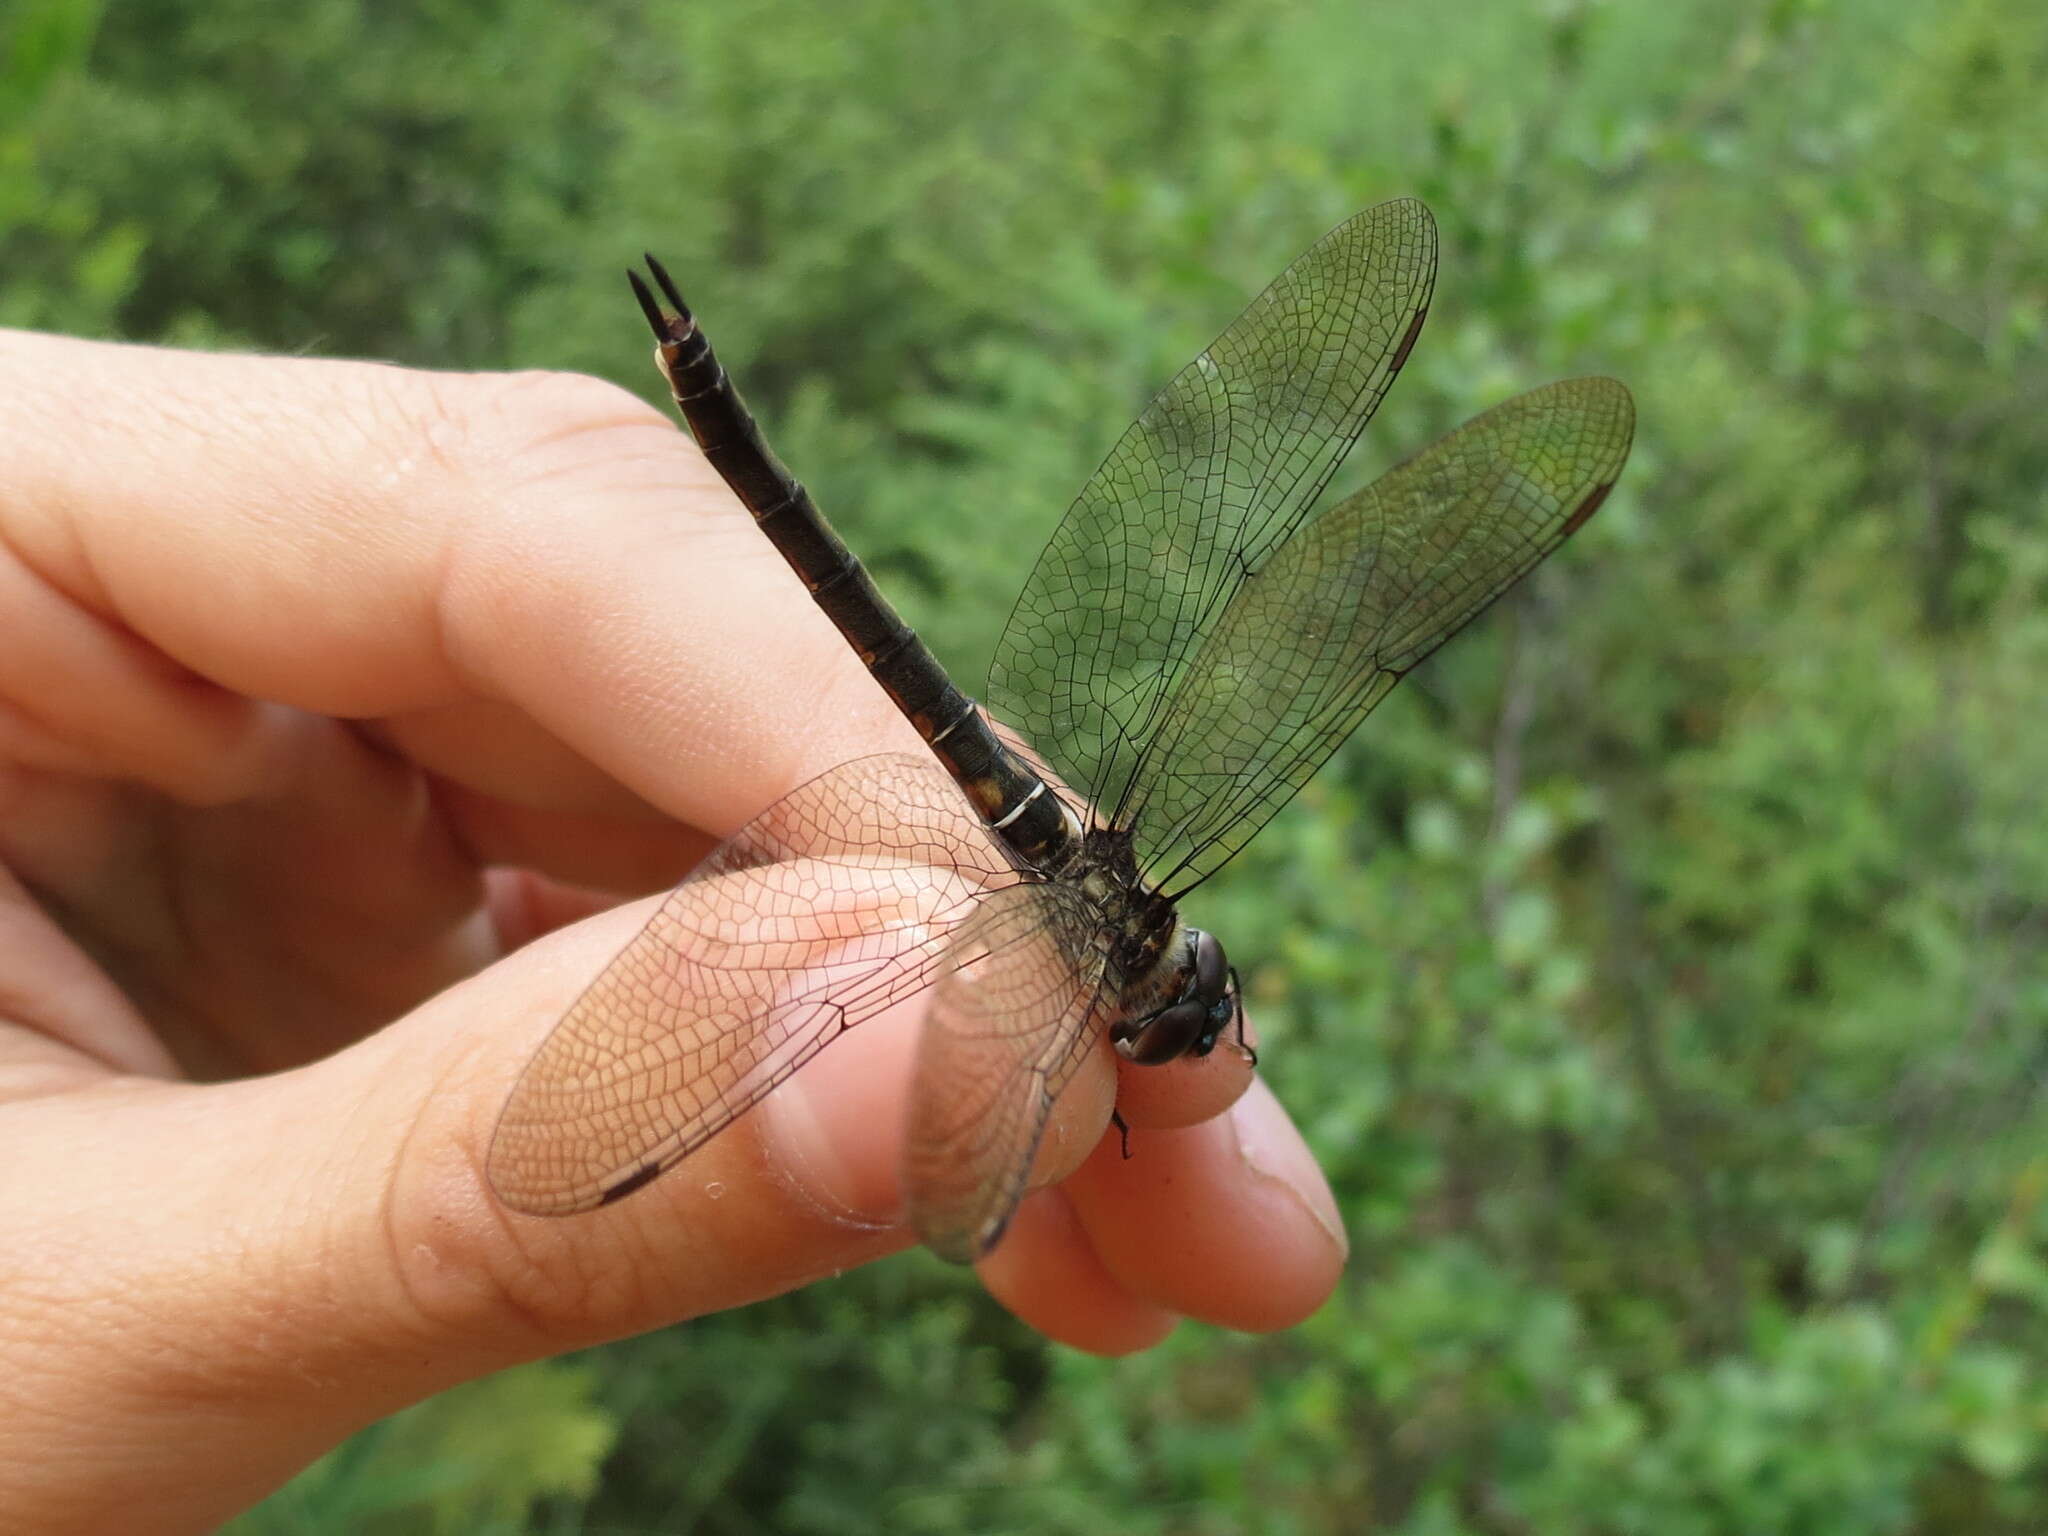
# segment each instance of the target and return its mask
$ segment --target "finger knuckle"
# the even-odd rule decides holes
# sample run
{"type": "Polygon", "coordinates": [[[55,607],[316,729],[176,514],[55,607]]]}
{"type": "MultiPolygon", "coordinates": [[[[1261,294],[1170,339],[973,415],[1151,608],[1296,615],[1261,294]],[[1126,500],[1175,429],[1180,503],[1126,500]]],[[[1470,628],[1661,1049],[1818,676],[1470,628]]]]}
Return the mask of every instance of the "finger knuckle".
{"type": "Polygon", "coordinates": [[[567,1234],[459,1192],[476,1187],[471,1180],[450,1181],[449,1199],[412,1198],[399,1203],[406,1216],[388,1225],[390,1266],[408,1310],[435,1335],[484,1337],[497,1347],[522,1339],[538,1354],[586,1345],[620,1331],[621,1320],[643,1316],[650,1304],[638,1281],[646,1267],[613,1244],[565,1241],[567,1234]]]}

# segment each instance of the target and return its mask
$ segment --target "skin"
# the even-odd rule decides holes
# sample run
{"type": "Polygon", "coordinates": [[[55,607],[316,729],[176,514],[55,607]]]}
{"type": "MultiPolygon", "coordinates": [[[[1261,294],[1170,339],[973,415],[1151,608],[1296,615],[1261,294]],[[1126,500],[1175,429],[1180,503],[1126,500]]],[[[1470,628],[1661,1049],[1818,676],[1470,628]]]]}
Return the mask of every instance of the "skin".
{"type": "MultiPolygon", "coordinates": [[[[0,1086],[0,1525],[49,1533],[208,1530],[361,1426],[467,1377],[768,1296],[909,1246],[894,1175],[921,1000],[861,1027],[671,1175],[621,1204],[571,1220],[517,1217],[492,1200],[479,1170],[513,1077],[566,1005],[644,921],[656,893],[758,810],[839,760],[918,745],[686,437],[645,403],[596,380],[564,375],[433,375],[368,364],[191,354],[0,331],[0,1086]]],[[[1106,1044],[1059,1106],[1030,1198],[980,1274],[1001,1303],[1055,1340],[1107,1355],[1151,1346],[1186,1316],[1249,1331],[1292,1326],[1328,1296],[1346,1252],[1333,1201],[1296,1132],[1239,1055],[1120,1070],[1106,1044]],[[1128,1162],[1102,1132],[1113,1101],[1136,1129],[1128,1162]]]]}

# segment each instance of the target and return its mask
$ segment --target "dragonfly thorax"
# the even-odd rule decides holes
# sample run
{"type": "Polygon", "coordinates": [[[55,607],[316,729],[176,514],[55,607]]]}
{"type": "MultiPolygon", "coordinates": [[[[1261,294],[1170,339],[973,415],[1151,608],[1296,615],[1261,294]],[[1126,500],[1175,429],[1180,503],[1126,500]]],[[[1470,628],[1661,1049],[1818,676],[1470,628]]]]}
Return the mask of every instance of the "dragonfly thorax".
{"type": "Polygon", "coordinates": [[[1127,1060],[1158,1065],[1186,1054],[1206,1055],[1237,1016],[1234,976],[1216,937],[1182,922],[1173,903],[1144,880],[1134,856],[1134,829],[1100,824],[1090,828],[1057,877],[1077,888],[1093,905],[1100,932],[1113,937],[1109,968],[1121,1016],[1110,1032],[1115,1047],[1127,1060]]]}

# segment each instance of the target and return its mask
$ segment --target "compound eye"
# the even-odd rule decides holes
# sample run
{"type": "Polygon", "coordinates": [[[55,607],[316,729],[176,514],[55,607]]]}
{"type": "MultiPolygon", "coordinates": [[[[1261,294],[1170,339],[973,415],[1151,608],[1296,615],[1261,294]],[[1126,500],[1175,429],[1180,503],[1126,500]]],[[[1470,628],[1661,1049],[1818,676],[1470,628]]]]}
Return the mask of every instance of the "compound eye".
{"type": "Polygon", "coordinates": [[[1128,1035],[1116,1040],[1116,1050],[1127,1059],[1137,1064],[1154,1065],[1173,1060],[1187,1053],[1203,1035],[1208,1023],[1209,1007],[1198,1000],[1176,1003],[1146,1020],[1128,1035]]]}
{"type": "Polygon", "coordinates": [[[1208,931],[1195,930],[1193,940],[1193,978],[1189,996],[1215,1000],[1225,992],[1229,973],[1229,965],[1219,941],[1208,931]]]}

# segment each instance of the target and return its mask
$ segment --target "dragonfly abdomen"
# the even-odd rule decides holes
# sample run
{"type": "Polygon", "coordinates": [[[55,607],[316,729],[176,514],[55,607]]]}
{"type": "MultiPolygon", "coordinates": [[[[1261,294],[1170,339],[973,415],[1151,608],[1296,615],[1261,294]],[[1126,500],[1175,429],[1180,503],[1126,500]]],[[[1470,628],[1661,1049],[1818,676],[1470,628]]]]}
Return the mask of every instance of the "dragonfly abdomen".
{"type": "Polygon", "coordinates": [[[970,697],[957,687],[929,649],[887,601],[804,488],[773,453],[750,411],[661,265],[648,257],[649,266],[676,313],[667,315],[635,273],[632,284],[658,340],[657,356],[676,403],[705,457],[752,514],[756,523],[998,837],[1033,871],[1064,867],[1078,837],[1078,825],[1045,780],[1002,744],[970,697]]]}

